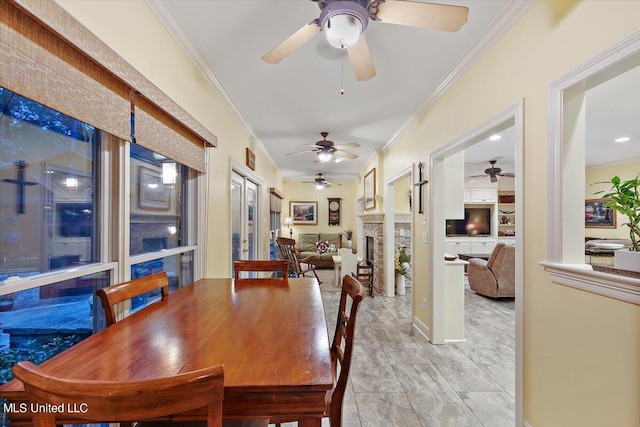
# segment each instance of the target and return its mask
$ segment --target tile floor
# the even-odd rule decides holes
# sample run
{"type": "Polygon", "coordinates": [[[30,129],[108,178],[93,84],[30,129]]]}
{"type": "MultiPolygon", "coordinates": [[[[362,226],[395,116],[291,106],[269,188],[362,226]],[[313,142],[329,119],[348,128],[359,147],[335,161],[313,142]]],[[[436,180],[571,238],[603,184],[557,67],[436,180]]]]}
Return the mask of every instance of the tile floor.
{"type": "MultiPolygon", "coordinates": [[[[367,296],[362,303],[358,315],[350,381],[343,408],[343,427],[514,427],[515,420],[515,308],[513,299],[495,300],[477,295],[467,288],[465,307],[466,342],[433,346],[411,327],[410,295],[393,298],[367,296]]],[[[323,282],[321,286],[331,337],[339,300],[339,289],[333,286],[332,270],[320,271],[323,282]]],[[[323,426],[329,426],[328,419],[323,419],[323,426]]],[[[282,425],[292,427],[295,423],[282,425]]]]}

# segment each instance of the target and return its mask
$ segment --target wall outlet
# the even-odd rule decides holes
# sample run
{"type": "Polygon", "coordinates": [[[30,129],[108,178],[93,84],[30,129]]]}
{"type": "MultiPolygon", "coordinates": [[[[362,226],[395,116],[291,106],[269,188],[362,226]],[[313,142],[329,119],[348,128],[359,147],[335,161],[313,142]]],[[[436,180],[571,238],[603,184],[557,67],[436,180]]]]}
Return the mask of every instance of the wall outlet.
{"type": "Polygon", "coordinates": [[[422,243],[424,244],[428,244],[428,232],[422,232],[422,243]]]}
{"type": "Polygon", "coordinates": [[[405,230],[404,228],[400,228],[399,231],[399,235],[402,237],[406,236],[405,235],[405,230]]]}
{"type": "Polygon", "coordinates": [[[427,309],[427,299],[425,298],[423,298],[422,303],[422,308],[425,312],[427,309]]]}

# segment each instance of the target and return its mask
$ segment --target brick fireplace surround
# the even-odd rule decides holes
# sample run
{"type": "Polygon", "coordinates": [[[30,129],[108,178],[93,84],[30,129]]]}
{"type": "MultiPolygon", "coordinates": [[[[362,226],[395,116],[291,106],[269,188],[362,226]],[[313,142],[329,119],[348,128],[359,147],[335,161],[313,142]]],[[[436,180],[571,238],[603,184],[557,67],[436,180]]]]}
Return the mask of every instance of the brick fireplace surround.
{"type": "MultiPolygon", "coordinates": [[[[363,242],[368,237],[374,238],[373,262],[374,266],[374,282],[373,284],[374,294],[381,295],[387,294],[384,284],[384,276],[383,229],[384,214],[379,213],[375,214],[360,214],[363,225],[363,242]]],[[[400,214],[396,216],[394,231],[394,243],[396,247],[406,247],[407,254],[411,255],[411,219],[410,214],[400,214]]],[[[411,292],[411,279],[406,279],[406,292],[411,292]]],[[[365,247],[362,254],[366,256],[365,247]]]]}

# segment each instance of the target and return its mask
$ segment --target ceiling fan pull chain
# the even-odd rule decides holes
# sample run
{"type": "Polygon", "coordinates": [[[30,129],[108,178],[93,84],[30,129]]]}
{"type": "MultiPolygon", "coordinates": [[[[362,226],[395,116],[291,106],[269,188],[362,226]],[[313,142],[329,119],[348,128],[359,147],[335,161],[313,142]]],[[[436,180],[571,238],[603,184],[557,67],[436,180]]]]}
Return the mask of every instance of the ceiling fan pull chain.
{"type": "Polygon", "coordinates": [[[343,95],[344,95],[344,58],[342,58],[341,61],[341,89],[340,94],[343,95]]]}

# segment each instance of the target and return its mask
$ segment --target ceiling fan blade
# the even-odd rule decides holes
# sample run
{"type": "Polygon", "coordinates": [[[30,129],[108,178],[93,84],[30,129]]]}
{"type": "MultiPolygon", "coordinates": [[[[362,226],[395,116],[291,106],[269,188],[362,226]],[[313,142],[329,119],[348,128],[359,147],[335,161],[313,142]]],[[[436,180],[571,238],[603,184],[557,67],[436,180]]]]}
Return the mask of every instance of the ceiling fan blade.
{"type": "Polygon", "coordinates": [[[490,176],[487,174],[482,174],[480,175],[473,175],[466,178],[482,178],[490,176]]]}
{"type": "Polygon", "coordinates": [[[423,3],[411,1],[399,0],[387,0],[377,6],[377,12],[375,16],[382,22],[408,26],[425,28],[451,32],[456,32],[467,22],[468,12],[468,8],[463,6],[448,5],[433,3],[423,3]]]}
{"type": "Polygon", "coordinates": [[[276,64],[283,60],[286,57],[312,39],[320,31],[320,27],[317,19],[316,19],[298,30],[277,46],[262,57],[262,60],[267,63],[276,64]]]}
{"type": "Polygon", "coordinates": [[[515,174],[513,173],[500,173],[497,175],[501,176],[506,177],[515,177],[515,174]]]}
{"type": "Polygon", "coordinates": [[[335,145],[333,147],[339,150],[340,150],[344,148],[356,148],[360,147],[360,144],[356,143],[343,143],[335,145]]]}
{"type": "Polygon", "coordinates": [[[342,186],[342,184],[334,183],[327,181],[325,181],[325,184],[329,186],[342,186]]]}
{"type": "Polygon", "coordinates": [[[284,154],[286,155],[290,155],[306,153],[311,152],[315,152],[318,150],[313,150],[313,149],[311,150],[305,150],[294,152],[284,154]]]}
{"type": "Polygon", "coordinates": [[[365,81],[370,79],[376,75],[375,69],[369,49],[364,34],[362,34],[359,40],[355,45],[348,49],[348,55],[358,81],[365,81]]]}
{"type": "Polygon", "coordinates": [[[352,159],[357,159],[358,157],[358,155],[344,151],[338,150],[333,153],[336,156],[344,157],[352,159]]]}

